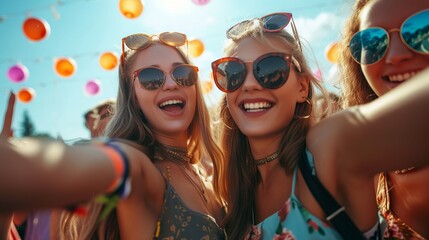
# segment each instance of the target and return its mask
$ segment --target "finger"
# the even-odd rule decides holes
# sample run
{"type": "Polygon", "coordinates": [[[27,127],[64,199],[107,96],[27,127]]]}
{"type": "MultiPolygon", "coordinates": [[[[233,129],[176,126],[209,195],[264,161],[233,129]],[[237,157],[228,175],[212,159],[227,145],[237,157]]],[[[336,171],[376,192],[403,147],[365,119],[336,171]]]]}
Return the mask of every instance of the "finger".
{"type": "Polygon", "coordinates": [[[4,120],[3,127],[1,134],[4,137],[11,137],[13,134],[13,132],[11,128],[14,110],[15,103],[16,97],[14,93],[12,91],[10,94],[6,112],[4,120]]]}

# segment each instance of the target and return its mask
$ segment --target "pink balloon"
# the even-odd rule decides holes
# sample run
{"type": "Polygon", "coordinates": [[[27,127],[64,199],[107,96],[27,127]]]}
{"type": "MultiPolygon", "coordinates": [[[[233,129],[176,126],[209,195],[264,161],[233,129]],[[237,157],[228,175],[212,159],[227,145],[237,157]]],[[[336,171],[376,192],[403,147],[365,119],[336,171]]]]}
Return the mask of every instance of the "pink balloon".
{"type": "Polygon", "coordinates": [[[101,88],[101,84],[99,80],[97,79],[93,79],[88,81],[85,86],[85,92],[90,95],[94,95],[98,94],[101,88]]]}
{"type": "Polygon", "coordinates": [[[197,5],[201,5],[200,6],[208,4],[211,0],[193,0],[191,1],[197,5]]]}
{"type": "Polygon", "coordinates": [[[9,68],[7,75],[8,77],[11,81],[16,83],[21,82],[27,79],[29,74],[28,69],[23,65],[18,63],[18,64],[15,65],[9,68]]]}

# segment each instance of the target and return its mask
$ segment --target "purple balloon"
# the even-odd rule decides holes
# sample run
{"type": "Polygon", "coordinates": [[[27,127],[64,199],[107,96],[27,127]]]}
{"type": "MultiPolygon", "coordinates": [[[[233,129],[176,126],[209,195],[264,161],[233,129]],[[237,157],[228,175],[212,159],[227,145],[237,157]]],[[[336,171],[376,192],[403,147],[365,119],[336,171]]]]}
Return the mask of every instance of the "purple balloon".
{"type": "Polygon", "coordinates": [[[15,66],[10,67],[7,73],[8,78],[13,82],[18,83],[23,81],[27,79],[29,74],[28,70],[24,65],[20,64],[13,65],[15,66]]]}
{"type": "Polygon", "coordinates": [[[97,79],[92,79],[94,80],[90,80],[86,83],[85,88],[86,93],[90,95],[94,95],[98,94],[101,88],[101,84],[99,80],[97,79]]]}
{"type": "Polygon", "coordinates": [[[208,4],[211,0],[193,0],[191,1],[197,5],[204,5],[208,4]]]}

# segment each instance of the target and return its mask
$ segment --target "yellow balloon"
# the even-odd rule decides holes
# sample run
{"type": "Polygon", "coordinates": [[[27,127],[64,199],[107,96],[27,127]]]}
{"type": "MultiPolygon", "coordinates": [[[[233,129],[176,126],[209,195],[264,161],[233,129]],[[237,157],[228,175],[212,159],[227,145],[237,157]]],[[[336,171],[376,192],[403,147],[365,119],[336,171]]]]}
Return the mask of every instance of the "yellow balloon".
{"type": "Polygon", "coordinates": [[[111,70],[115,68],[117,66],[118,62],[118,58],[115,52],[104,52],[100,57],[99,62],[102,68],[106,70],[111,70]]]}
{"type": "Polygon", "coordinates": [[[189,41],[188,45],[189,47],[189,52],[191,56],[195,57],[199,57],[204,51],[204,45],[200,40],[196,39],[189,41]]]}
{"type": "Polygon", "coordinates": [[[202,90],[203,94],[207,94],[212,91],[213,87],[213,82],[211,81],[203,81],[202,84],[202,90]]]}
{"type": "Polygon", "coordinates": [[[339,54],[339,42],[332,42],[334,43],[330,43],[325,49],[325,54],[328,61],[334,64],[338,62],[339,54]]]}
{"type": "Polygon", "coordinates": [[[119,3],[119,8],[121,13],[127,18],[137,18],[142,13],[143,9],[143,5],[141,1],[142,0],[120,0],[119,3]]]}

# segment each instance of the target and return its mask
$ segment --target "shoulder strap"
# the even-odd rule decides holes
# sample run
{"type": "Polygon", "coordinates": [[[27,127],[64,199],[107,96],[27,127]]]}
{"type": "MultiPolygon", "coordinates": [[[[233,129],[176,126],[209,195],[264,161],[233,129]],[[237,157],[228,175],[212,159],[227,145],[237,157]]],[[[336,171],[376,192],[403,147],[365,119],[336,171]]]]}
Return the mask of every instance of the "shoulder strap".
{"type": "Polygon", "coordinates": [[[362,233],[355,225],[354,223],[347,214],[344,207],[339,205],[329,192],[323,185],[316,176],[311,173],[312,172],[305,151],[303,151],[303,158],[299,162],[299,166],[304,179],[312,194],[320,205],[324,211],[327,216],[326,219],[333,224],[335,228],[340,234],[344,239],[365,239],[362,233]]]}

